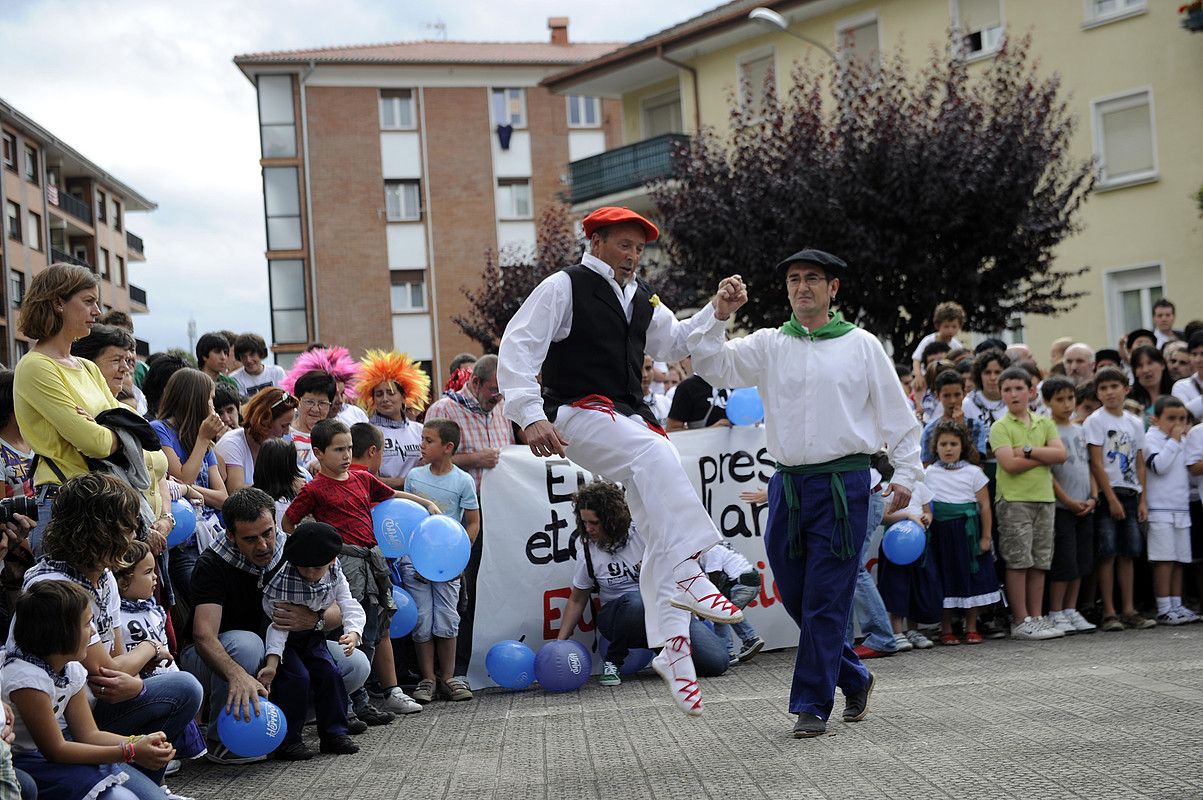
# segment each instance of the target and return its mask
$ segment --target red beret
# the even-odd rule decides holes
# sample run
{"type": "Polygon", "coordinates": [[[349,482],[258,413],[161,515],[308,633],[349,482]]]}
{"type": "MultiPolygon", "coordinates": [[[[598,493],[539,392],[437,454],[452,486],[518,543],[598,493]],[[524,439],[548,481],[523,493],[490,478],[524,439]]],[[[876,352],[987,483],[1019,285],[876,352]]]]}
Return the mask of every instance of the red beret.
{"type": "Polygon", "coordinates": [[[588,215],[581,221],[586,237],[591,237],[596,230],[603,227],[623,223],[637,223],[644,229],[647,242],[652,242],[659,238],[659,230],[654,224],[639,214],[627,208],[621,207],[601,207],[588,215]]]}

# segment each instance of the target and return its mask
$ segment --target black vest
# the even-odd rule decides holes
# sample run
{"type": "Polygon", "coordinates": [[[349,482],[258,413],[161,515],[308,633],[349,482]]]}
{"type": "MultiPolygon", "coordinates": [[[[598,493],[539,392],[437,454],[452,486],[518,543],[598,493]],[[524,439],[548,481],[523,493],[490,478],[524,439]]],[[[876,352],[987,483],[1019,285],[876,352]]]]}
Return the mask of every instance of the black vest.
{"type": "Polygon", "coordinates": [[[573,403],[590,394],[602,395],[613,401],[617,410],[625,415],[635,413],[653,421],[655,417],[642,401],[642,375],[647,331],[654,310],[649,285],[637,278],[630,324],[609,281],[584,265],[574,265],[563,270],[570,278],[572,289],[572,324],[568,337],[552,343],[542,367],[543,392],[547,416],[552,421],[559,406],[573,403]]]}

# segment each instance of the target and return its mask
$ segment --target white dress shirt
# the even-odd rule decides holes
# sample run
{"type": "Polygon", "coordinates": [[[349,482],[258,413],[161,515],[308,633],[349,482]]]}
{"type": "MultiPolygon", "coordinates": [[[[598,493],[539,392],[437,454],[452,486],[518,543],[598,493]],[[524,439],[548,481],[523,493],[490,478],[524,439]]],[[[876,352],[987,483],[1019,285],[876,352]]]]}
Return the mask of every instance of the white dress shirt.
{"type": "Polygon", "coordinates": [[[894,367],[875,337],[859,328],[837,338],[814,341],[788,336],[775,329],[762,329],[740,339],[725,342],[725,324],[710,313],[711,325],[696,331],[688,338],[694,371],[713,384],[723,386],[758,386],[764,406],[767,448],[778,462],[789,465],[818,464],[856,453],[874,453],[886,444],[895,473],[891,481],[909,489],[923,480],[919,449],[921,428],[903,392],[894,367]]]}
{"type": "MultiPolygon", "coordinates": [[[[500,346],[497,376],[499,387],[504,396],[505,416],[523,428],[546,417],[537,376],[552,344],[567,338],[571,330],[573,317],[571,277],[560,270],[543,280],[532,292],[508,324],[500,346]]],[[[687,340],[690,333],[708,324],[714,318],[710,304],[687,321],[678,321],[665,305],[654,306],[646,337],[646,352],[656,360],[677,361],[689,354],[687,340]]],[[[584,254],[582,264],[607,280],[617,297],[629,323],[632,317],[636,287],[635,279],[621,287],[616,281],[611,267],[591,254],[584,254]]]]}

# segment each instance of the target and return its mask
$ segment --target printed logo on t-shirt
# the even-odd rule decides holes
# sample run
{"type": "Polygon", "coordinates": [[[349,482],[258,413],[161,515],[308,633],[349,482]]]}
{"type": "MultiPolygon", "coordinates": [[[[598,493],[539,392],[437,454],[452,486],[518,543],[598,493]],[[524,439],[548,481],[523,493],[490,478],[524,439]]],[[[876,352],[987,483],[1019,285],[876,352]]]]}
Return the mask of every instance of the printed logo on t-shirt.
{"type": "Polygon", "coordinates": [[[1111,462],[1118,464],[1124,483],[1136,484],[1135,451],[1133,437],[1127,432],[1109,428],[1103,445],[1105,457],[1111,462]]]}

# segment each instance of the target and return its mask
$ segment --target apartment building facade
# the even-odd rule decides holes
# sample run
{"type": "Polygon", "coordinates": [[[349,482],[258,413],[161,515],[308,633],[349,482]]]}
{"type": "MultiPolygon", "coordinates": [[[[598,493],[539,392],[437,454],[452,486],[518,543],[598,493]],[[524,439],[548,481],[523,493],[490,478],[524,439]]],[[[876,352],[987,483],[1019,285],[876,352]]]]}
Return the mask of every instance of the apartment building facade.
{"type": "Polygon", "coordinates": [[[956,24],[964,36],[964,56],[974,72],[987,68],[1004,33],[1032,35],[1032,53],[1044,74],[1058,73],[1078,125],[1072,155],[1098,159],[1098,184],[1081,211],[1082,231],[1062,243],[1056,254],[1056,267],[1070,271],[1089,265],[1088,273],[1071,281],[1069,289],[1087,292],[1075,309],[1055,318],[1024,314],[1009,336],[1024,339],[1043,360],[1053,339],[1069,334],[1099,347],[1113,346],[1122,332],[1151,325],[1152,302],[1165,295],[1178,305],[1178,324],[1203,315],[1203,230],[1196,198],[1203,182],[1203,38],[1184,30],[1176,4],[1139,0],[837,0],[736,0],[587,63],[568,68],[544,81],[544,86],[562,94],[591,94],[623,103],[623,147],[570,164],[573,207],[581,212],[616,202],[655,211],[643,187],[646,179],[672,176],[672,144],[706,126],[723,132],[730,125],[728,97],[744,97],[741,87],[760,87],[771,69],[781,93],[796,61],[857,58],[879,63],[883,53],[900,50],[911,66],[925,64],[933,47],[945,48],[948,30],[956,24]],[[787,30],[765,28],[748,17],[759,6],[782,15],[787,30]]]}
{"type": "Polygon", "coordinates": [[[536,222],[547,205],[567,198],[567,163],[618,145],[621,110],[618,102],[582,96],[563,97],[538,86],[547,75],[615,49],[615,43],[569,43],[567,18],[551,18],[546,42],[498,43],[431,41],[241,55],[233,61],[256,88],[259,104],[266,238],[272,320],[272,351],[285,366],[312,341],[346,346],[356,355],[368,348],[396,348],[425,364],[437,380],[456,353],[480,350],[451,320],[468,309],[461,287],[478,285],[487,249],[511,255],[535,244],[536,222]]]}
{"type": "MultiPolygon", "coordinates": [[[[17,311],[31,278],[53,262],[69,262],[89,267],[99,278],[102,311],[117,309],[138,315],[150,311],[145,290],[129,282],[130,264],[145,261],[144,241],[126,227],[128,213],[152,211],[158,206],[81,154],[57,136],[0,98],[0,134],[3,160],[0,166],[0,193],[4,207],[4,232],[0,239],[0,263],[4,314],[0,318],[0,361],[10,367],[33,344],[16,329],[17,311]]],[[[140,354],[149,355],[147,343],[139,341],[140,354]]]]}

